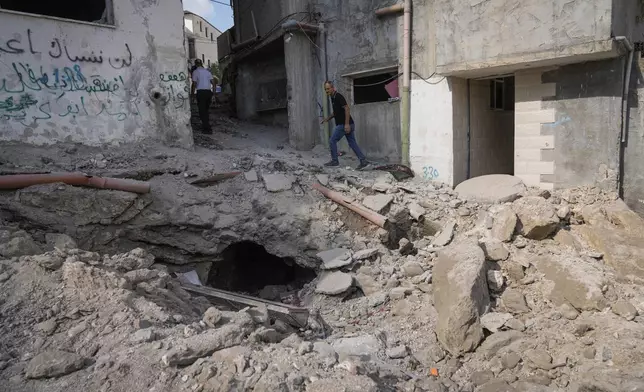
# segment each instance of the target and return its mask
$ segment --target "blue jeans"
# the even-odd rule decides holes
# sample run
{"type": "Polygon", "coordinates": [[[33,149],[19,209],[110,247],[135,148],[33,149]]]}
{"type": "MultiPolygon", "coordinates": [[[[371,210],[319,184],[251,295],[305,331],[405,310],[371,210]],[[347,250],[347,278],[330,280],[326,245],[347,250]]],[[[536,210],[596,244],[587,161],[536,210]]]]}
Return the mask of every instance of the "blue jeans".
{"type": "Polygon", "coordinates": [[[364,155],[360,149],[357,143],[355,136],[355,124],[351,124],[351,131],[349,134],[345,134],[344,125],[336,125],[332,134],[329,141],[332,161],[334,162],[338,162],[337,142],[343,138],[341,137],[346,137],[348,143],[350,147],[354,152],[360,161],[361,162],[365,161],[366,159],[364,155]]]}

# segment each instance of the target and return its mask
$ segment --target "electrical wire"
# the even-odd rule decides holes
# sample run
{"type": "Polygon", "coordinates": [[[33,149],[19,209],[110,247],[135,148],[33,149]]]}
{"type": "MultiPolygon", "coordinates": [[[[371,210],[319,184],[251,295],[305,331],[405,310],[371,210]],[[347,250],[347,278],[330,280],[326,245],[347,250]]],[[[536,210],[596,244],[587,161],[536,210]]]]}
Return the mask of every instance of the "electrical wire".
{"type": "Polygon", "coordinates": [[[439,80],[435,82],[430,82],[429,79],[436,75],[436,72],[433,72],[428,78],[424,78],[423,76],[418,73],[414,71],[412,71],[412,74],[416,75],[418,77],[427,84],[434,85],[441,83],[442,81],[446,79],[446,77],[445,76],[439,80]]]}
{"type": "Polygon", "coordinates": [[[228,3],[229,4],[220,1],[214,0],[209,0],[210,2],[222,5],[224,5],[228,6],[232,8],[232,5],[228,3]]]}

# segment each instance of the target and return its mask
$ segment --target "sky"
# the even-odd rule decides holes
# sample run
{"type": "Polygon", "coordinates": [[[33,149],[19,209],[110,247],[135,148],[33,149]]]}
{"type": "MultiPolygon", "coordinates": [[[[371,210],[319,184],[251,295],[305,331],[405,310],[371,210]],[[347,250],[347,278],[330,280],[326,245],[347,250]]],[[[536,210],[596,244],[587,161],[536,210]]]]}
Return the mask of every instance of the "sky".
{"type": "Polygon", "coordinates": [[[220,3],[216,3],[209,0],[183,0],[183,4],[184,10],[190,11],[203,17],[218,29],[219,29],[222,33],[234,25],[232,9],[229,5],[219,4],[222,3],[230,4],[229,0],[218,0],[220,3]]]}

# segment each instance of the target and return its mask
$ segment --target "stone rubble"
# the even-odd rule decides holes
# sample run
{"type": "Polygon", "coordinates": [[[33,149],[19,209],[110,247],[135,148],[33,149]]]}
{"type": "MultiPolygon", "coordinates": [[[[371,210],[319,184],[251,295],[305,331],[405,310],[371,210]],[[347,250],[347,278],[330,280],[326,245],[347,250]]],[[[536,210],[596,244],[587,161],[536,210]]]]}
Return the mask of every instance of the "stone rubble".
{"type": "Polygon", "coordinates": [[[157,193],[144,197],[56,185],[31,187],[0,197],[0,204],[26,224],[0,222],[0,391],[155,391],[414,391],[541,391],[603,392],[644,390],[644,221],[609,192],[590,187],[546,192],[526,188],[518,179],[506,176],[487,176],[469,181],[456,189],[415,179],[397,182],[388,174],[326,169],[282,157],[255,155],[234,162],[245,174],[208,189],[193,190],[166,173],[157,193]],[[305,306],[311,311],[307,325],[296,325],[275,316],[272,304],[236,310],[185,291],[174,274],[194,269],[205,284],[211,271],[200,271],[206,261],[220,257],[228,245],[245,241],[261,243],[269,253],[284,257],[314,273],[305,283],[270,283],[256,291],[257,296],[289,306],[305,306]],[[353,200],[386,215],[390,225],[381,229],[307,188],[314,182],[329,185],[353,200]],[[185,203],[174,202],[178,191],[188,195],[185,203]],[[86,207],[82,200],[96,201],[101,208],[86,207]]]}

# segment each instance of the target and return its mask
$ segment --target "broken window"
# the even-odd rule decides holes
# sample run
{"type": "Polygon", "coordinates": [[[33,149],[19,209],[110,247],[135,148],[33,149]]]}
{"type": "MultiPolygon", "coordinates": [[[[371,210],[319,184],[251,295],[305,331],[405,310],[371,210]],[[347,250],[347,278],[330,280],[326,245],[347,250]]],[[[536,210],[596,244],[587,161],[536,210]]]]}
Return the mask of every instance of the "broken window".
{"type": "Polygon", "coordinates": [[[375,75],[357,78],[353,79],[354,104],[360,104],[376,102],[387,102],[391,97],[385,87],[389,83],[396,77],[396,72],[389,72],[375,75]]]}
{"type": "Polygon", "coordinates": [[[90,22],[106,24],[113,24],[112,9],[112,0],[65,0],[45,2],[36,1],[14,0],[0,0],[0,9],[10,10],[40,15],[90,22]]]}
{"type": "Polygon", "coordinates": [[[515,96],[514,91],[515,86],[514,81],[514,76],[508,77],[492,79],[490,81],[490,108],[493,110],[510,111],[514,111],[514,100],[515,96]]]}

